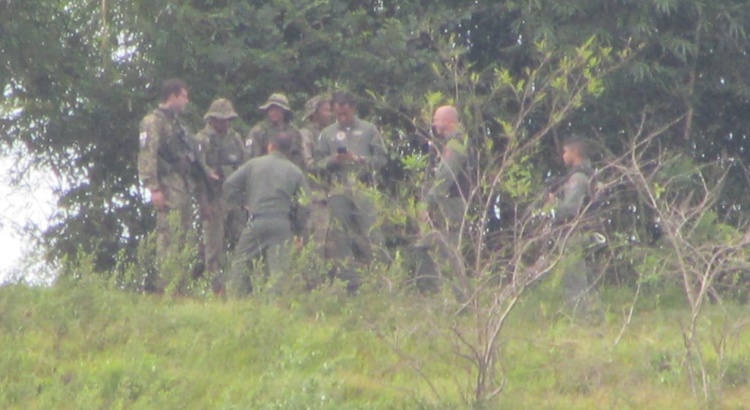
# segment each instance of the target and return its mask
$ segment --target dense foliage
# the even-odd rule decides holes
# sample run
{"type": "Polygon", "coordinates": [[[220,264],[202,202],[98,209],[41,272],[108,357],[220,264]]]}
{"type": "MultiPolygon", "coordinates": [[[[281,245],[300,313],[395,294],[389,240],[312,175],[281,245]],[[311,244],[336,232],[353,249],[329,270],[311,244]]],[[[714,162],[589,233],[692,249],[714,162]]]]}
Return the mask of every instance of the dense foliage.
{"type": "MultiPolygon", "coordinates": [[[[100,267],[111,267],[120,248],[132,255],[140,238],[153,226],[135,172],[137,122],[153,105],[160,80],[179,75],[191,84],[193,126],[198,127],[203,109],[218,95],[233,99],[246,122],[258,119],[257,105],[274,90],[287,93],[298,110],[309,95],[338,87],[353,90],[365,99],[363,115],[376,119],[390,141],[394,162],[385,178],[403,179],[397,157],[417,148],[433,103],[452,101],[461,106],[473,136],[507,143],[501,121],[515,116],[520,106],[496,93],[497,70],[506,70],[514,78],[523,79],[546,59],[539,51],[540,41],[555,61],[589,39],[619,55],[629,55],[617,67],[608,67],[602,92],[584,101],[537,143],[531,161],[542,175],[557,161],[559,138],[575,131],[600,139],[604,152],[620,152],[625,138],[636,133],[644,114],[651,128],[677,121],[663,136],[662,148],[703,160],[723,156],[747,163],[745,110],[748,106],[747,61],[749,6],[741,0],[675,2],[671,0],[598,2],[514,1],[439,2],[274,0],[269,2],[219,1],[168,2],[164,1],[46,0],[37,2],[5,2],[0,20],[0,80],[5,97],[1,133],[4,150],[27,158],[25,164],[52,169],[61,179],[58,216],[44,237],[50,258],[73,257],[80,250],[97,253],[100,267]]],[[[721,199],[722,217],[740,218],[747,202],[740,184],[730,184],[721,199]]],[[[545,107],[524,118],[524,134],[544,126],[555,102],[542,96],[545,107]]],[[[643,232],[649,224],[620,217],[617,223],[643,232]]],[[[736,167],[731,178],[744,182],[743,167],[736,167]]],[[[637,206],[631,197],[624,206],[637,206]]]]}
{"type": "MultiPolygon", "coordinates": [[[[518,351],[545,346],[539,364],[577,352],[565,342],[533,340],[523,347],[502,336],[519,318],[511,314],[517,304],[530,303],[523,316],[539,311],[555,335],[562,314],[542,290],[552,292],[565,265],[568,227],[540,228],[536,211],[548,177],[563,174],[559,141],[572,134],[582,134],[596,144],[597,198],[573,225],[595,218],[607,244],[589,255],[603,292],[605,318],[615,346],[630,336],[644,299],[656,303],[679,288],[679,330],[665,337],[656,325],[647,339],[674,339],[675,346],[648,347],[632,356],[651,357],[650,368],[632,367],[623,384],[639,388],[643,374],[687,390],[706,407],[723,403],[727,386],[747,384],[746,352],[732,349],[746,338],[747,319],[731,306],[748,298],[748,205],[747,142],[749,5],[745,0],[477,1],[318,0],[223,1],[0,0],[0,83],[4,96],[0,112],[0,148],[18,159],[18,176],[33,167],[51,171],[59,178],[57,214],[42,243],[49,261],[64,261],[61,282],[49,301],[30,290],[18,291],[33,304],[19,309],[10,291],[2,295],[3,327],[20,331],[15,347],[41,343],[24,327],[38,317],[50,350],[91,357],[117,344],[145,360],[132,367],[118,356],[86,373],[61,362],[62,375],[24,354],[2,356],[6,368],[41,368],[39,380],[3,376],[12,385],[2,398],[10,405],[39,397],[39,406],[70,399],[68,391],[90,393],[74,398],[85,407],[139,404],[140,396],[171,407],[183,392],[211,391],[198,376],[183,384],[176,380],[204,364],[157,375],[142,363],[171,367],[170,357],[190,357],[213,366],[211,349],[196,353],[177,341],[157,340],[159,335],[183,327],[185,336],[210,345],[211,341],[199,327],[224,325],[232,331],[219,341],[219,354],[264,357],[269,351],[240,349],[235,339],[282,322],[285,334],[263,334],[283,349],[265,371],[273,377],[305,377],[299,354],[321,373],[290,384],[341,404],[352,398],[378,406],[368,378],[393,377],[392,386],[405,382],[396,354],[420,380],[381,402],[408,407],[413,401],[426,407],[492,403],[509,382],[547,373],[516,375],[518,351]],[[130,321],[168,305],[107,293],[89,299],[86,282],[96,276],[118,290],[142,290],[142,273],[152,267],[148,258],[153,218],[136,175],[137,123],[154,105],[161,80],[179,76],[191,84],[188,120],[197,129],[206,106],[217,96],[233,99],[245,127],[260,118],[258,107],[271,92],[286,92],[298,114],[308,96],[335,89],[351,90],[361,98],[361,114],[381,127],[392,157],[380,184],[390,212],[384,226],[396,264],[373,267],[361,299],[341,300],[335,286],[321,290],[332,304],[318,308],[318,294],[297,294],[290,308],[255,301],[212,307],[221,319],[214,322],[187,301],[188,315],[177,317],[168,309],[156,316],[167,324],[130,321]],[[447,102],[458,106],[478,161],[466,228],[469,302],[462,305],[441,294],[428,298],[409,293],[406,249],[418,228],[414,200],[420,196],[429,162],[426,150],[432,109],[447,102]],[[321,362],[287,342],[310,333],[328,347],[349,336],[329,329],[353,328],[354,346],[369,346],[394,364],[366,369],[366,386],[352,386],[356,367],[369,363],[344,348],[326,351],[321,362]],[[165,350],[150,350],[130,337],[140,331],[165,350]],[[295,315],[325,328],[319,332],[293,320],[295,315]],[[443,366],[466,371],[447,382],[443,366]],[[232,327],[237,311],[255,321],[232,327]],[[446,359],[433,364],[419,349],[426,349],[446,359]],[[633,302],[607,297],[606,292],[624,292],[633,302]],[[272,319],[246,314],[258,310],[272,319]],[[415,345],[423,340],[447,343],[415,345]]],[[[544,379],[565,393],[603,386],[617,394],[581,406],[650,406],[608,382],[620,380],[612,368],[619,358],[607,355],[588,369],[569,368],[562,361],[559,379],[544,379]]],[[[293,406],[311,406],[311,396],[245,394],[242,386],[233,383],[222,397],[205,405],[287,407],[285,400],[301,400],[293,406]]],[[[205,284],[189,282],[196,249],[188,249],[175,256],[169,273],[175,294],[205,298],[205,284]]],[[[294,267],[303,274],[317,274],[304,258],[294,267]]],[[[284,383],[259,377],[259,384],[271,390],[284,383]]],[[[622,368],[635,361],[626,353],[622,368]]]]}

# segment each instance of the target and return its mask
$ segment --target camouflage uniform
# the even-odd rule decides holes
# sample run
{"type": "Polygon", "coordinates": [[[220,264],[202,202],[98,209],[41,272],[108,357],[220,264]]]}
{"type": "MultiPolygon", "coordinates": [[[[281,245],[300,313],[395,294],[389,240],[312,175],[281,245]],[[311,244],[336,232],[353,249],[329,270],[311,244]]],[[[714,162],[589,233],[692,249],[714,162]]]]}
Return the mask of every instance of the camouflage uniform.
{"type": "Polygon", "coordinates": [[[318,104],[326,97],[322,96],[315,96],[308,101],[305,106],[305,114],[302,120],[306,121],[300,131],[302,139],[303,155],[304,160],[311,182],[311,192],[309,227],[311,232],[310,237],[311,241],[315,244],[315,250],[321,255],[323,255],[325,243],[325,239],[328,227],[329,215],[327,204],[327,196],[325,184],[321,181],[319,173],[314,172],[316,168],[316,148],[317,142],[322,130],[316,123],[307,120],[317,109],[318,104]]]}
{"type": "MultiPolygon", "coordinates": [[[[467,200],[470,194],[470,160],[467,148],[468,140],[463,131],[459,130],[447,136],[430,188],[425,198],[432,222],[436,229],[423,236],[417,246],[417,266],[415,270],[418,285],[421,290],[435,289],[443,278],[465,278],[465,264],[462,254],[460,236],[467,206],[467,200]]],[[[458,294],[459,290],[454,283],[454,291],[458,294]]]]}
{"type": "Polygon", "coordinates": [[[288,264],[288,246],[294,233],[304,235],[307,216],[307,209],[304,203],[309,191],[309,187],[302,171],[279,152],[273,152],[267,155],[252,159],[227,178],[224,184],[224,196],[229,202],[244,205],[250,212],[248,222],[233,253],[227,286],[227,290],[231,296],[244,296],[250,293],[253,287],[249,275],[253,262],[262,257],[265,261],[265,273],[276,280],[275,290],[281,290],[289,279],[288,264]]]}
{"type": "MultiPolygon", "coordinates": [[[[204,238],[205,265],[207,271],[215,274],[219,272],[223,255],[226,251],[225,244],[225,237],[232,246],[238,240],[246,219],[244,211],[238,207],[229,207],[222,198],[222,185],[225,178],[240,167],[246,159],[240,134],[230,127],[225,134],[219,134],[208,124],[195,136],[204,164],[218,176],[219,180],[209,182],[207,189],[200,190],[199,199],[201,222],[203,228],[204,238]]],[[[225,99],[219,99],[214,101],[203,118],[207,120],[212,117],[223,120],[230,120],[238,117],[230,101],[225,99]]]]}
{"type": "MultiPolygon", "coordinates": [[[[155,109],[143,119],[140,125],[138,167],[140,178],[146,188],[152,191],[161,191],[165,199],[165,208],[156,210],[157,260],[163,261],[172,241],[176,239],[180,244],[184,238],[171,238],[168,215],[176,213],[182,235],[191,227],[191,195],[195,188],[194,167],[197,160],[195,142],[193,137],[181,118],[174,111],[160,107],[155,109]]],[[[147,287],[162,291],[165,285],[160,277],[148,278],[147,287]]]]}
{"type": "Polygon", "coordinates": [[[379,132],[373,124],[355,117],[352,126],[345,127],[335,123],[325,128],[321,134],[316,148],[319,169],[325,170],[332,184],[329,192],[328,203],[330,211],[330,223],[326,241],[326,258],[340,261],[339,275],[350,282],[350,288],[357,288],[358,278],[350,262],[356,261],[365,265],[373,260],[373,249],[384,252],[384,240],[376,221],[375,190],[366,190],[365,185],[373,184],[376,172],[385,166],[387,162],[386,148],[379,132]],[[361,158],[361,162],[348,161],[344,163],[333,162],[333,156],[342,148],[361,158]]]}
{"type": "Polygon", "coordinates": [[[253,127],[245,139],[245,149],[250,158],[254,158],[259,157],[268,153],[267,146],[270,140],[276,135],[282,132],[291,133],[293,140],[293,146],[288,155],[289,159],[302,170],[306,169],[305,161],[303,156],[302,137],[299,131],[289,123],[293,115],[287,99],[283,94],[272,94],[266,103],[258,108],[264,111],[274,105],[281,108],[285,111],[285,118],[283,123],[279,126],[272,123],[267,119],[262,120],[253,127]]]}

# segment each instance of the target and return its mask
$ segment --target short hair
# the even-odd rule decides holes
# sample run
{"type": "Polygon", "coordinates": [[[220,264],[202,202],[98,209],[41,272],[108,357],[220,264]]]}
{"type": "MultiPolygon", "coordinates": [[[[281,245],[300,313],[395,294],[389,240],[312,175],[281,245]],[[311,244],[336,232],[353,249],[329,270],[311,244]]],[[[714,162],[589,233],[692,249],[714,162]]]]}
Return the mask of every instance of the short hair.
{"type": "Polygon", "coordinates": [[[188,89],[187,84],[183,80],[176,78],[164,80],[160,94],[160,98],[162,102],[164,102],[169,99],[170,96],[175,95],[179,95],[182,91],[188,89]]]}
{"type": "Polygon", "coordinates": [[[590,155],[589,146],[586,140],[580,137],[572,137],[564,141],[563,146],[573,150],[583,159],[590,159],[590,155]]]}
{"type": "Polygon", "coordinates": [[[274,146],[276,150],[284,154],[289,154],[291,151],[293,143],[293,137],[291,133],[283,131],[279,132],[272,137],[271,142],[274,146]]]}
{"type": "Polygon", "coordinates": [[[343,91],[336,91],[333,95],[331,101],[333,105],[348,105],[352,107],[352,108],[356,108],[357,106],[356,100],[353,94],[343,91]]]}

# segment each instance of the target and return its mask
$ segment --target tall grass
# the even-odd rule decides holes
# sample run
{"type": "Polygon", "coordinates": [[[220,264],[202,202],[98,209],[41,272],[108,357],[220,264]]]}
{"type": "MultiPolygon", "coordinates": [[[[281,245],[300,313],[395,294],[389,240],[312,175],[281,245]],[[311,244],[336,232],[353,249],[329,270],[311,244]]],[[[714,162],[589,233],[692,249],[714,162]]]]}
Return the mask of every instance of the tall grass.
{"type": "MultiPolygon", "coordinates": [[[[136,295],[111,289],[93,280],[73,284],[62,282],[46,289],[17,285],[0,288],[0,409],[452,409],[469,407],[468,395],[472,381],[471,362],[464,359],[449,330],[456,321],[470,322],[471,316],[446,317],[435,299],[378,288],[365,288],[360,296],[350,297],[335,287],[283,298],[261,295],[238,301],[136,295]]],[[[544,290],[535,290],[524,300],[512,318],[501,347],[506,390],[485,406],[489,408],[698,408],[684,372],[680,323],[690,314],[677,303],[672,306],[647,304],[637,311],[624,336],[615,344],[622,325],[622,312],[630,300],[625,290],[603,295],[607,310],[604,323],[593,325],[573,323],[543,308],[544,290]]],[[[723,362],[710,345],[702,347],[708,363],[724,381],[717,408],[744,408],[750,395],[750,331],[743,329],[728,347],[723,362]]],[[[720,332],[726,317],[748,310],[747,306],[724,306],[729,312],[710,306],[702,332],[707,341],[720,332]]]]}

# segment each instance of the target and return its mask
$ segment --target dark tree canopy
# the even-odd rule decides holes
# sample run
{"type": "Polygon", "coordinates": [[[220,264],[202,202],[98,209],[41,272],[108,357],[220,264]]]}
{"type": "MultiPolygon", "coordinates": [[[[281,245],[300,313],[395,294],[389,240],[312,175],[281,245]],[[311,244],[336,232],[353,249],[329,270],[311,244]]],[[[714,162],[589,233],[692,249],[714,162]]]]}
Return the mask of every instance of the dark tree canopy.
{"type": "MultiPolygon", "coordinates": [[[[653,125],[679,120],[664,136],[663,145],[700,161],[728,155],[748,164],[748,40],[750,7],[745,0],[553,1],[416,1],[376,0],[171,1],[43,0],[2,2],[0,17],[0,82],[4,95],[0,134],[4,152],[26,152],[35,166],[53,171],[63,180],[55,220],[44,236],[50,258],[73,257],[80,250],[96,253],[99,266],[110,268],[118,251],[130,254],[154,223],[135,172],[138,122],[155,103],[158,86],[164,78],[181,77],[190,85],[192,103],[187,114],[194,128],[200,127],[202,114],[212,99],[220,96],[232,99],[246,124],[259,119],[258,105],[274,91],[286,92],[298,113],[307,98],[321,91],[344,87],[362,97],[362,113],[381,125],[394,153],[405,154],[415,149],[413,136],[428,126],[431,95],[455,101],[467,116],[472,133],[493,142],[498,153],[506,142],[502,122],[520,109],[513,101],[491,95],[497,72],[507,70],[514,78],[523,78],[543,61],[540,44],[559,62],[591,38],[614,55],[630,53],[606,73],[603,92],[583,100],[580,107],[551,133],[555,136],[578,133],[599,137],[607,151],[617,153],[625,136],[634,134],[644,113],[653,125]]],[[[531,160],[540,174],[559,164],[555,141],[545,137],[531,160]]],[[[723,204],[747,210],[747,196],[730,188],[724,192],[723,204]]],[[[548,120],[542,109],[525,124],[531,134],[548,120]]],[[[733,178],[746,178],[740,171],[733,178]]]]}

